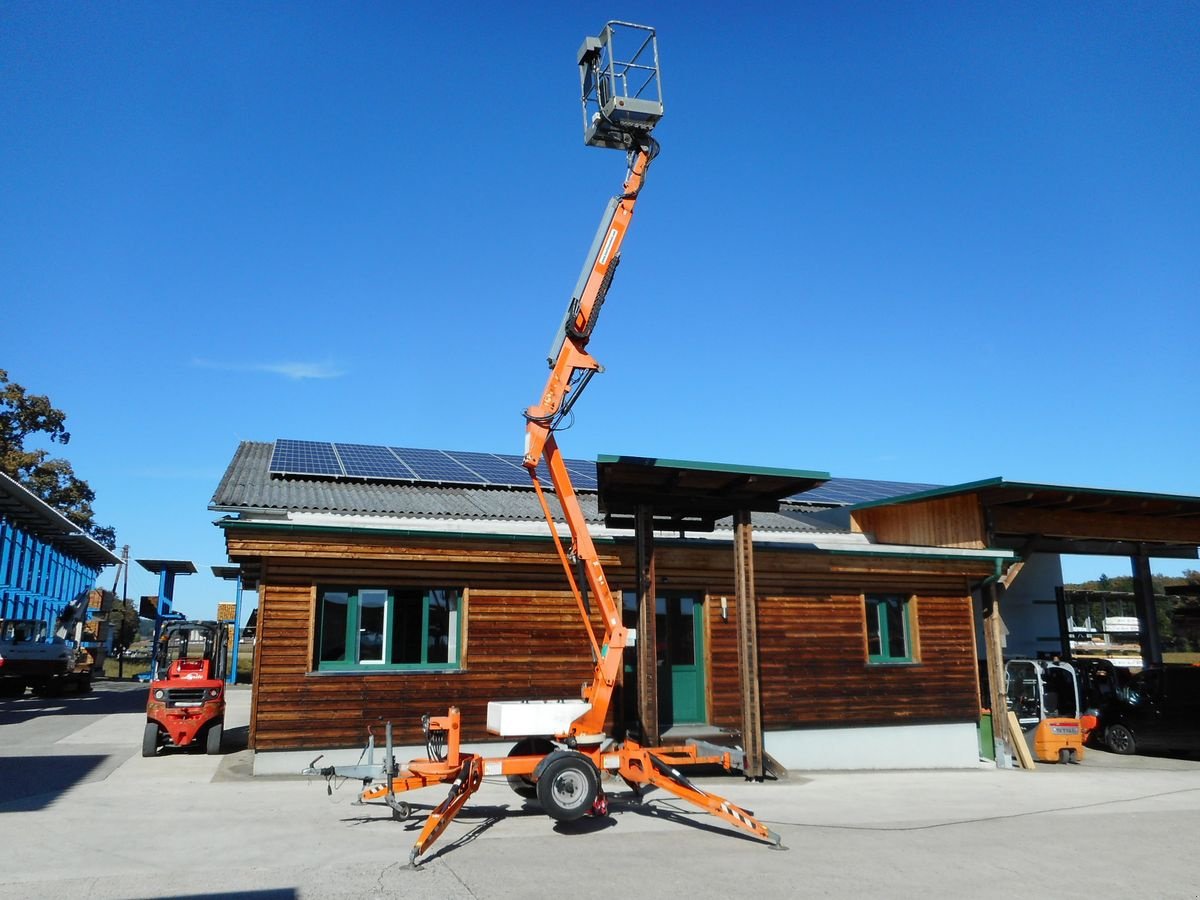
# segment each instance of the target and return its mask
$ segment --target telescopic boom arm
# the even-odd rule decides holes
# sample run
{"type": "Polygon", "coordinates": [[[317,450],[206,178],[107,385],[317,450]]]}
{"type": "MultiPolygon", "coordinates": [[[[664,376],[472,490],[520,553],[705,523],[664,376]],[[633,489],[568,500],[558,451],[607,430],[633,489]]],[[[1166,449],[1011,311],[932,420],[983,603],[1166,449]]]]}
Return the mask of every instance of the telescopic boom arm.
{"type": "Polygon", "coordinates": [[[584,618],[593,647],[595,666],[592,682],[585,688],[584,698],[590,705],[588,711],[574,721],[565,737],[575,738],[602,734],[613,690],[621,667],[627,632],[622,623],[621,604],[610,588],[590,536],[583,513],[553,433],[593,375],[603,369],[586,348],[619,261],[619,253],[650,163],[659,148],[647,134],[641,147],[631,154],[632,161],[622,194],[609,202],[568,309],[551,350],[551,370],[539,404],[524,412],[527,422],[524,460],[556,544],[569,583],[584,618]],[[538,474],[538,464],[545,458],[552,486],[562,508],[571,537],[571,548],[564,550],[538,474]],[[599,642],[592,632],[585,597],[576,572],[582,570],[588,594],[596,598],[605,627],[599,642]]]}

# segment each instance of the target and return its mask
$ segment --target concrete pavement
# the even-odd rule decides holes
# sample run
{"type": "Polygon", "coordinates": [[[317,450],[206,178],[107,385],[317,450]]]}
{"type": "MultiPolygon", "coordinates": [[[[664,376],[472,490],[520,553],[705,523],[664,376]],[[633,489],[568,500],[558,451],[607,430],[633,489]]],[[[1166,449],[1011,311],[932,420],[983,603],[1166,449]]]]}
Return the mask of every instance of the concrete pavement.
{"type": "MultiPolygon", "coordinates": [[[[519,898],[564,893],[574,898],[655,895],[709,897],[1010,897],[1031,890],[1064,898],[1130,893],[1148,897],[1197,897],[1200,885],[1189,855],[1200,823],[1200,765],[1189,761],[1144,760],[1144,766],[1106,765],[1103,754],[1078,767],[1041,766],[1036,772],[996,770],[797,774],[787,782],[758,785],[732,778],[703,780],[705,786],[753,810],[784,837],[785,853],[735,833],[717,820],[656,791],[641,806],[622,800],[616,785],[610,818],[563,825],[524,805],[503,783],[486,783],[416,871],[404,866],[423,814],[445,796],[442,788],[413,793],[416,818],[396,823],[386,807],[352,805],[358,784],[343,784],[329,797],[320,779],[251,777],[248,750],[217,757],[179,753],[147,760],[139,756],[144,692],[102,683],[91,699],[70,697],[48,702],[43,713],[23,701],[0,701],[0,897],[87,896],[97,898],[217,896],[292,897],[519,898]]],[[[248,712],[248,690],[238,689],[231,704],[230,729],[248,712]]]]}

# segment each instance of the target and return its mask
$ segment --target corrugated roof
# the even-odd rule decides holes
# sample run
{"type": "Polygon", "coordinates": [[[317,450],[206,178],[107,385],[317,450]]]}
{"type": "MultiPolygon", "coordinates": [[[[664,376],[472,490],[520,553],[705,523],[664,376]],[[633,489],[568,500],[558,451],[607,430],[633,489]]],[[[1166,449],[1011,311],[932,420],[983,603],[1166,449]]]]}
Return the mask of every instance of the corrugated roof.
{"type": "MultiPolygon", "coordinates": [[[[296,512],[353,516],[371,516],[504,522],[543,521],[542,512],[532,488],[508,487],[470,487],[301,477],[272,475],[269,470],[272,448],[271,442],[241,442],[209,505],[211,510],[233,512],[296,512]]],[[[786,514],[754,512],[753,526],[762,531],[831,533],[843,530],[794,510],[786,514]]],[[[602,524],[595,491],[578,490],[580,504],[589,523],[602,524]]],[[[729,518],[717,522],[717,529],[732,528],[729,518]]]]}

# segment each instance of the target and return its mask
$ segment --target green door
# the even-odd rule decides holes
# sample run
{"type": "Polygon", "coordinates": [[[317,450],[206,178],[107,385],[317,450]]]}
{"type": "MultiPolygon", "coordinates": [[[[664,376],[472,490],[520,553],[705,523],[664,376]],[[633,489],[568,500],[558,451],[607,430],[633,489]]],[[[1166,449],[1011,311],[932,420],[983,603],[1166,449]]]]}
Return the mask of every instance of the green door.
{"type": "Polygon", "coordinates": [[[693,724],[706,722],[706,705],[705,700],[703,602],[692,594],[673,594],[658,598],[656,611],[659,627],[659,652],[664,656],[664,669],[669,665],[670,697],[666,698],[660,681],[660,717],[669,718],[670,724],[693,724]]]}

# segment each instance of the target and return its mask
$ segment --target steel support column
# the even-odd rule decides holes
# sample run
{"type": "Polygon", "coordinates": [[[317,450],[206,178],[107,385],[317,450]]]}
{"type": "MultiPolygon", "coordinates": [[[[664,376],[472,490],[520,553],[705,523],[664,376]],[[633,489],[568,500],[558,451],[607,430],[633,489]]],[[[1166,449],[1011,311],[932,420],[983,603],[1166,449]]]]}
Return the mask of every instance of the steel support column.
{"type": "Polygon", "coordinates": [[[658,695],[656,598],[655,549],[652,509],[648,506],[639,504],[636,511],[635,532],[637,555],[637,592],[638,600],[637,667],[638,715],[643,745],[653,747],[660,743],[658,695]]]}
{"type": "Polygon", "coordinates": [[[757,607],[754,579],[751,516],[749,510],[739,510],[734,514],[735,588],[736,593],[739,682],[741,695],[742,743],[745,755],[743,770],[747,779],[762,780],[765,772],[757,639],[757,607]]]}
{"type": "Polygon", "coordinates": [[[1134,599],[1139,622],[1139,638],[1144,666],[1149,667],[1162,666],[1162,657],[1160,633],[1149,557],[1144,552],[1131,557],[1134,599]]]}

